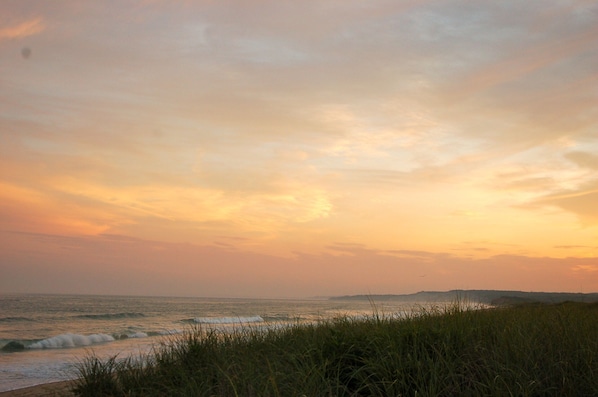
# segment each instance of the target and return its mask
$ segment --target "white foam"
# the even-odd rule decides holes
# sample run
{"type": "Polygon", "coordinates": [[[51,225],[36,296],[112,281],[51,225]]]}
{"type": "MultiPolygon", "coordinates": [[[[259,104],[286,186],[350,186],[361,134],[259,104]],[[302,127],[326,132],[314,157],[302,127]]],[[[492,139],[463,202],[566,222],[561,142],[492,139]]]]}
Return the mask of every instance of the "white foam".
{"type": "Polygon", "coordinates": [[[132,334],[129,334],[128,337],[130,338],[144,338],[148,337],[148,334],[143,332],[136,332],[132,334]]]}
{"type": "Polygon", "coordinates": [[[87,346],[94,344],[109,342],[116,340],[112,336],[104,334],[81,335],[68,333],[55,336],[29,345],[29,348],[34,349],[66,348],[74,347],[87,346]]]}
{"type": "Polygon", "coordinates": [[[184,330],[180,329],[172,329],[168,330],[164,330],[159,332],[159,335],[167,336],[168,335],[176,335],[184,333],[184,330]]]}
{"type": "Polygon", "coordinates": [[[195,323],[204,324],[239,324],[260,322],[264,321],[262,317],[258,315],[254,316],[240,317],[198,317],[193,320],[195,323]]]}

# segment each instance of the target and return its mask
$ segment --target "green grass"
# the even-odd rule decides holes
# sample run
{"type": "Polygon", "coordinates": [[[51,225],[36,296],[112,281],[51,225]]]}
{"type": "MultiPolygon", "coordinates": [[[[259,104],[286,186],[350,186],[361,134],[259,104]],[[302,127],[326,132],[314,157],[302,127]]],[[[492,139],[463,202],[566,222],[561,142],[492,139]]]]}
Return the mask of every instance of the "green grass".
{"type": "Polygon", "coordinates": [[[299,325],[267,331],[246,328],[231,334],[196,329],[157,348],[147,357],[119,361],[115,358],[103,362],[91,356],[81,363],[75,393],[81,396],[481,396],[598,396],[598,304],[564,303],[555,305],[529,305],[486,310],[467,310],[456,304],[446,309],[422,310],[409,318],[398,320],[375,315],[367,319],[341,318],[312,325],[299,325]]]}

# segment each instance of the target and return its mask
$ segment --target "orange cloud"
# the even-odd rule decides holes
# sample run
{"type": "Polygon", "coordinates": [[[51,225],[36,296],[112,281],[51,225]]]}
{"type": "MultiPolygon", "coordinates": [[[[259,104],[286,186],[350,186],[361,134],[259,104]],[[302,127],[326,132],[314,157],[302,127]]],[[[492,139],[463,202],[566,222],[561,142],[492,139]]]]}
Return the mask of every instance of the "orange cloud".
{"type": "Polygon", "coordinates": [[[598,182],[595,181],[576,190],[562,192],[540,198],[531,204],[534,205],[544,205],[555,206],[575,214],[578,216],[584,225],[596,225],[598,221],[598,211],[596,204],[598,197],[598,182]]]}
{"type": "Polygon", "coordinates": [[[46,26],[42,18],[38,17],[27,21],[22,22],[18,24],[0,29],[0,40],[5,39],[15,39],[27,37],[32,36],[41,32],[45,30],[46,26]]]}
{"type": "Polygon", "coordinates": [[[118,222],[114,219],[117,215],[105,212],[105,208],[79,205],[75,202],[68,203],[43,191],[18,186],[0,182],[0,219],[3,219],[3,230],[10,230],[48,233],[52,232],[65,233],[88,234],[94,235],[106,231],[109,225],[118,222]]]}

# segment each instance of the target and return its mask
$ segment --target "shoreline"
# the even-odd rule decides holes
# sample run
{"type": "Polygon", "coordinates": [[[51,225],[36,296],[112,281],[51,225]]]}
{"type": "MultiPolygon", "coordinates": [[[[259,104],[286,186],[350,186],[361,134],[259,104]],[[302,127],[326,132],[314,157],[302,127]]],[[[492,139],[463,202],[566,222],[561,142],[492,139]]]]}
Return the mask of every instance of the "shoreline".
{"type": "Polygon", "coordinates": [[[70,390],[75,380],[68,380],[62,381],[48,383],[22,388],[0,392],[0,397],[72,397],[76,395],[70,390]]]}

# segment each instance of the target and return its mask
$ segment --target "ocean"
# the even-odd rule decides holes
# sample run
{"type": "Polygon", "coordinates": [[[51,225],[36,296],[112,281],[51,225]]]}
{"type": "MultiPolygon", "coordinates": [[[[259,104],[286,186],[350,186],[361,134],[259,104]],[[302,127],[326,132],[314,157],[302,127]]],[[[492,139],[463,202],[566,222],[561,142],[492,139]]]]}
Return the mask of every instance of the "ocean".
{"type": "Polygon", "coordinates": [[[92,354],[101,358],[138,356],[149,352],[165,338],[171,338],[190,330],[195,326],[218,328],[225,332],[240,327],[279,327],[284,325],[319,321],[341,316],[370,316],[376,313],[391,316],[403,316],[414,307],[413,303],[390,302],[344,301],[321,299],[303,300],[226,299],[159,297],[101,296],[76,295],[0,295],[0,392],[57,381],[77,378],[77,365],[92,354]],[[4,351],[7,345],[24,347],[17,351],[4,351]]]}

